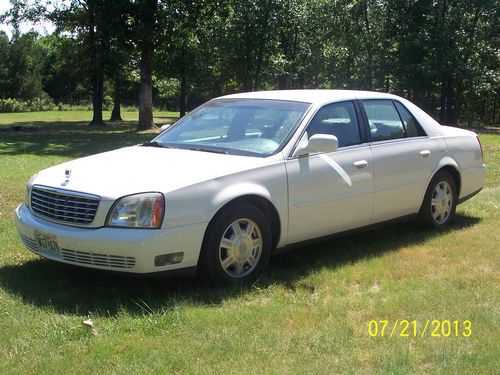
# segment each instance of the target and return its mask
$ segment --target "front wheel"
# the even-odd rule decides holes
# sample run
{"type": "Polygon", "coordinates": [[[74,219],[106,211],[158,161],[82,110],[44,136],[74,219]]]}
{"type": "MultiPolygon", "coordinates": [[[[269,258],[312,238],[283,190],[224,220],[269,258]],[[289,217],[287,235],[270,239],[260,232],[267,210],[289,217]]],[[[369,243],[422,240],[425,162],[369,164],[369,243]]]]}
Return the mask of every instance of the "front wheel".
{"type": "Polygon", "coordinates": [[[266,266],[269,261],[271,249],[271,233],[268,222],[260,210],[250,204],[238,204],[225,209],[215,220],[208,230],[206,240],[200,256],[199,268],[202,276],[212,281],[230,284],[242,284],[254,281],[266,266]]]}
{"type": "Polygon", "coordinates": [[[441,171],[436,174],[431,181],[428,187],[420,213],[421,219],[428,224],[436,228],[441,229],[446,228],[454,217],[458,197],[456,183],[453,177],[447,171],[441,171]]]}

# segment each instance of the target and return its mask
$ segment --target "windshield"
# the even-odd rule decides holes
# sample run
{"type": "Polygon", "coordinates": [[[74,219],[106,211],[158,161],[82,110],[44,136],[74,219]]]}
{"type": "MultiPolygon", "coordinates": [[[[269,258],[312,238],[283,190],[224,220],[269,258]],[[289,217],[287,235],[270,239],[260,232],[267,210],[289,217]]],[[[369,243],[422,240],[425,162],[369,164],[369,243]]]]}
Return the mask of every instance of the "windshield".
{"type": "Polygon", "coordinates": [[[301,119],[309,107],[310,103],[276,100],[252,99],[215,99],[205,104],[181,119],[153,140],[159,146],[190,149],[199,151],[218,152],[231,154],[265,156],[275,153],[284,144],[291,132],[301,119]]]}

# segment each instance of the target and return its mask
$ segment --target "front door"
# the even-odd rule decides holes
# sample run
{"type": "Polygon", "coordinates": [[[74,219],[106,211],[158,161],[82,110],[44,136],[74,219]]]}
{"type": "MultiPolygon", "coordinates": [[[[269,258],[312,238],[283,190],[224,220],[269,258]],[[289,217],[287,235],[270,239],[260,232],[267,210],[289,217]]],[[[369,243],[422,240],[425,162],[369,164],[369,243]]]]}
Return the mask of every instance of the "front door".
{"type": "Polygon", "coordinates": [[[328,104],[320,109],[307,127],[304,137],[310,137],[315,134],[326,134],[335,135],[339,142],[339,150],[329,153],[318,153],[289,158],[286,162],[289,192],[289,231],[288,243],[298,242],[339,232],[371,224],[373,200],[373,162],[369,145],[362,142],[359,123],[353,102],[346,102],[328,104]]]}

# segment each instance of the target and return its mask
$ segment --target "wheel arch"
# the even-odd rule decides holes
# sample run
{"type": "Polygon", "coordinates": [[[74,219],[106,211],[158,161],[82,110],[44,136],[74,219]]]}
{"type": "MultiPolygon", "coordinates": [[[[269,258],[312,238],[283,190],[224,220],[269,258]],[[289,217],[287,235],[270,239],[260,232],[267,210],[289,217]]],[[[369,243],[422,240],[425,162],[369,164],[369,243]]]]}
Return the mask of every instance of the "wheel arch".
{"type": "Polygon", "coordinates": [[[457,200],[460,196],[461,188],[461,182],[462,184],[460,172],[457,167],[450,165],[446,165],[442,167],[433,175],[441,171],[445,171],[449,173],[453,178],[456,184],[457,192],[457,200]]]}
{"type": "Polygon", "coordinates": [[[456,161],[452,157],[447,156],[441,160],[431,174],[427,182],[425,190],[421,200],[421,206],[428,188],[430,183],[436,174],[442,171],[445,171],[449,173],[455,181],[457,190],[457,199],[461,198],[460,197],[461,187],[462,182],[461,179],[460,170],[458,165],[456,161]]]}
{"type": "Polygon", "coordinates": [[[271,237],[272,249],[274,250],[278,243],[281,237],[281,220],[277,209],[268,197],[256,194],[245,194],[232,198],[220,206],[209,222],[205,231],[203,238],[201,252],[205,248],[208,235],[212,229],[215,222],[220,215],[232,206],[242,203],[251,204],[259,209],[269,221],[271,233],[271,237]]]}

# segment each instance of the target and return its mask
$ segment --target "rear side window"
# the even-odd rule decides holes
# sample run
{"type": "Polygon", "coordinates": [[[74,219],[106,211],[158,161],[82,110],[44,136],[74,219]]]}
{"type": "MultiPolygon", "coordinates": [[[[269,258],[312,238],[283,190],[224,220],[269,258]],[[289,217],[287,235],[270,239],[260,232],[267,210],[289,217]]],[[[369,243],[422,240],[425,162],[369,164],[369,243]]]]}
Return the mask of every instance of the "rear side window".
{"type": "Polygon", "coordinates": [[[403,138],[406,136],[404,127],[400,117],[392,100],[364,100],[362,102],[367,116],[370,129],[370,137],[371,141],[379,141],[403,138]]]}
{"type": "Polygon", "coordinates": [[[420,125],[409,111],[402,104],[397,101],[393,101],[399,113],[405,127],[407,136],[410,137],[426,136],[425,132],[420,125]]]}
{"type": "Polygon", "coordinates": [[[337,136],[339,147],[349,146],[359,144],[361,143],[359,127],[354,105],[352,102],[341,102],[326,105],[318,111],[308,126],[307,130],[307,134],[309,138],[313,135],[318,134],[327,134],[337,136]]]}

